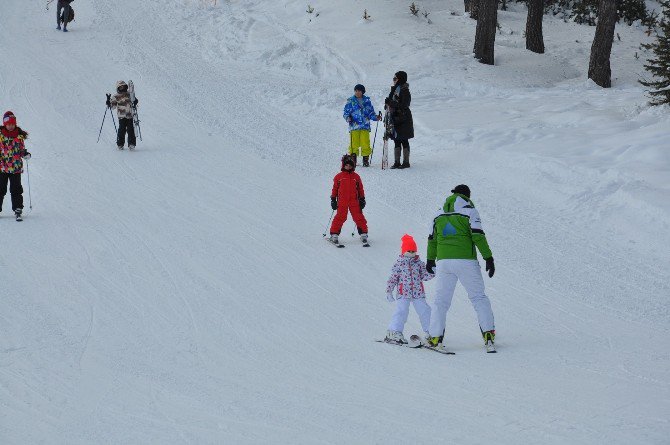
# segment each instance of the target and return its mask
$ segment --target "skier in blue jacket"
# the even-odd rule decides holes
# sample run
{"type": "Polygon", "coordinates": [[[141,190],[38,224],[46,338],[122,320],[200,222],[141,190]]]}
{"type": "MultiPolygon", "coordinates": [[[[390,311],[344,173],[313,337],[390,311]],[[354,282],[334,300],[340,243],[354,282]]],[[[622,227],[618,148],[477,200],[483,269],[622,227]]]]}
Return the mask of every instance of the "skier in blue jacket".
{"type": "Polygon", "coordinates": [[[357,84],[354,89],[354,95],[348,99],[344,107],[343,116],[349,125],[350,137],[350,145],[348,151],[353,157],[355,162],[359,153],[363,156],[363,167],[369,167],[369,158],[371,154],[370,137],[371,128],[370,123],[371,120],[378,121],[381,117],[381,113],[377,115],[369,97],[364,95],[365,91],[365,87],[361,84],[357,84]]]}

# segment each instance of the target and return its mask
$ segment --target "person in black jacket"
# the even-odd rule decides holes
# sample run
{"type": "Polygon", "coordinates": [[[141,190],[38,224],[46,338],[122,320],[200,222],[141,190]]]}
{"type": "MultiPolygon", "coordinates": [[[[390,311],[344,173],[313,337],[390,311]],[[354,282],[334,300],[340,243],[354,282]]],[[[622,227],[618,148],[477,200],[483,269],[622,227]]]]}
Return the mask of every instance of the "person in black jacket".
{"type": "Polygon", "coordinates": [[[66,20],[62,20],[62,16],[63,10],[69,15],[71,10],[70,7],[70,3],[75,0],[58,0],[57,5],[57,29],[60,30],[61,28],[61,23],[63,23],[63,31],[67,33],[67,24],[68,22],[66,17],[66,20]]]}
{"type": "Polygon", "coordinates": [[[411,96],[407,79],[407,73],[403,71],[398,71],[393,78],[394,83],[389,94],[385,101],[385,107],[391,115],[393,122],[394,129],[392,137],[395,143],[394,155],[395,155],[394,163],[390,169],[402,169],[410,167],[409,158],[410,151],[409,140],[414,137],[413,119],[410,108],[411,96]],[[403,156],[403,160],[402,165],[400,162],[401,151],[403,156]]]}

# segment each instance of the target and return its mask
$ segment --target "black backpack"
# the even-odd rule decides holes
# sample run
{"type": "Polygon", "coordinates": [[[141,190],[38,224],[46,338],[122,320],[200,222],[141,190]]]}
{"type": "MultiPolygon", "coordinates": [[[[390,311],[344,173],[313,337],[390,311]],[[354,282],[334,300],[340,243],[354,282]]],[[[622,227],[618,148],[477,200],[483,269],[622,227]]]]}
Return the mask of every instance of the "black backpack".
{"type": "Polygon", "coordinates": [[[61,15],[61,21],[66,24],[68,24],[73,21],[74,21],[75,15],[74,9],[68,3],[63,9],[61,15]]]}

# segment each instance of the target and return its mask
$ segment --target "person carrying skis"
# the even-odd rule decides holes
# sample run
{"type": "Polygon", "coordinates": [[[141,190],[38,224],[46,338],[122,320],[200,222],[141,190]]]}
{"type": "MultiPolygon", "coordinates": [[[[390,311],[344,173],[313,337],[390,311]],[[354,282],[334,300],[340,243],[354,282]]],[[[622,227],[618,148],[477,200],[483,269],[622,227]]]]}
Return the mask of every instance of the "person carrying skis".
{"type": "Polygon", "coordinates": [[[23,171],[23,159],[30,159],[31,155],[25,148],[25,141],[29,134],[17,126],[17,121],[15,116],[11,111],[7,111],[3,116],[2,126],[0,126],[0,213],[2,210],[2,206],[7,190],[8,182],[11,198],[12,208],[18,221],[21,221],[23,208],[23,188],[21,182],[21,175],[23,171]]]}
{"type": "Polygon", "coordinates": [[[359,153],[363,156],[363,167],[369,167],[369,158],[371,154],[370,137],[370,120],[378,121],[381,117],[375,114],[374,108],[369,97],[364,95],[365,91],[365,87],[358,83],[354,88],[354,95],[348,99],[344,107],[343,114],[344,119],[349,123],[350,143],[348,153],[353,156],[355,164],[359,153]]]}
{"type": "Polygon", "coordinates": [[[347,154],[342,157],[341,165],[341,172],[334,177],[334,183],[331,194],[331,208],[337,211],[331,225],[329,241],[338,244],[338,236],[349,212],[351,212],[352,217],[357,226],[358,232],[363,243],[367,243],[368,237],[368,231],[367,222],[362,212],[366,204],[364,188],[361,178],[355,171],[356,162],[352,156],[347,154]]]}
{"type": "Polygon", "coordinates": [[[67,29],[68,19],[71,9],[70,3],[75,0],[58,0],[56,9],[57,15],[57,30],[61,30],[61,22],[63,25],[63,32],[68,32],[67,29]],[[67,13],[67,17],[63,17],[63,12],[67,13]]]}
{"type": "Polygon", "coordinates": [[[406,344],[407,342],[403,335],[404,326],[408,317],[410,303],[414,306],[421,323],[426,339],[429,339],[429,330],[431,314],[431,307],[426,303],[426,299],[423,282],[434,278],[434,274],[428,272],[424,263],[417,254],[417,245],[412,236],[405,234],[401,239],[401,253],[392,268],[391,275],[387,282],[386,297],[389,302],[396,300],[396,308],[391,321],[384,341],[399,344],[406,344]],[[397,287],[396,297],[394,298],[393,291],[397,287]]]}
{"type": "Polygon", "coordinates": [[[393,126],[391,136],[395,143],[394,152],[394,164],[389,168],[394,169],[404,169],[410,167],[409,159],[410,155],[410,150],[409,139],[414,138],[414,131],[412,114],[410,109],[411,97],[407,80],[407,73],[403,71],[399,71],[394,74],[393,83],[389,96],[385,99],[385,107],[390,114],[393,126]],[[401,152],[402,150],[403,160],[402,165],[400,162],[401,152]]]}
{"type": "Polygon", "coordinates": [[[428,238],[427,259],[427,272],[437,274],[436,293],[430,326],[430,344],[434,347],[439,347],[443,340],[447,312],[450,307],[456,284],[459,280],[465,288],[478,317],[479,324],[487,349],[494,353],[493,345],[495,337],[494,317],[489,299],[485,293],[485,287],[475,247],[478,249],[485,261],[489,277],[493,277],[495,270],[493,257],[483,230],[479,214],[470,198],[469,186],[461,184],[452,189],[452,195],[447,198],[442,211],[434,219],[431,232],[428,238]]]}
{"type": "Polygon", "coordinates": [[[138,99],[132,101],[128,90],[128,86],[124,80],[119,80],[116,85],[117,93],[106,100],[106,105],[112,109],[116,108],[119,122],[117,137],[117,149],[123,150],[125,142],[125,136],[128,135],[128,148],[134,151],[136,144],[136,139],[133,121],[133,107],[137,107],[138,99]]]}

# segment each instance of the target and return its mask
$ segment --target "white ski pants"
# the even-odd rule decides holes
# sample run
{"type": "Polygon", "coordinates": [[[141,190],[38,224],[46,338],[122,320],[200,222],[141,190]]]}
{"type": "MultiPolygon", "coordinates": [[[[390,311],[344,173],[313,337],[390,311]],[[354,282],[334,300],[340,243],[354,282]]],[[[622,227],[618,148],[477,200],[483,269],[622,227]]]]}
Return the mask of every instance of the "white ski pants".
{"type": "Polygon", "coordinates": [[[430,329],[431,337],[442,336],[446,323],[446,316],[451,304],[457,281],[460,281],[466,290],[469,298],[477,314],[480,327],[483,331],[494,330],[494,318],[490,302],[485,293],[485,287],[480,266],[477,260],[456,259],[443,259],[436,262],[436,294],[431,318],[430,329]]]}
{"type": "Polygon", "coordinates": [[[421,298],[419,299],[398,299],[396,302],[396,308],[388,329],[392,331],[398,331],[402,332],[404,330],[404,326],[408,318],[410,304],[412,304],[419,317],[423,331],[427,332],[430,326],[431,312],[431,307],[426,302],[426,298],[421,298]]]}

